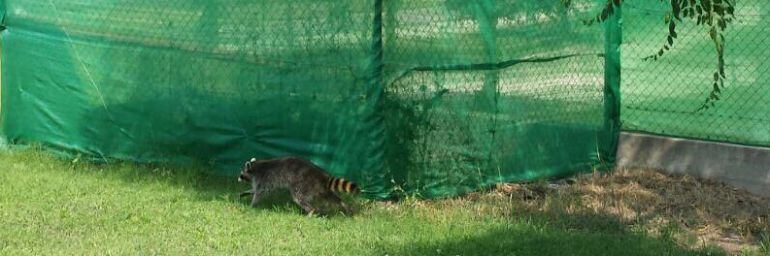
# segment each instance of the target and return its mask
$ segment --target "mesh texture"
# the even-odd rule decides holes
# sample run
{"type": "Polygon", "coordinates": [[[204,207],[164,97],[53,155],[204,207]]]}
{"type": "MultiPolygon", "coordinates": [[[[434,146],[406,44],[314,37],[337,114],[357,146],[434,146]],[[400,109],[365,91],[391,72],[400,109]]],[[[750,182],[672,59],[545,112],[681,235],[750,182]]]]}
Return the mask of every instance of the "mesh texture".
{"type": "Polygon", "coordinates": [[[234,175],[246,159],[296,155],[310,159],[333,174],[355,181],[370,198],[384,198],[414,193],[431,199],[481,189],[497,183],[563,176],[613,165],[619,122],[619,16],[602,25],[585,26],[581,21],[600,12],[604,1],[573,1],[569,9],[559,1],[371,0],[295,1],[221,0],[148,1],[88,0],[33,1],[7,0],[2,2],[3,23],[2,42],[2,132],[10,144],[41,143],[62,152],[81,153],[98,160],[120,159],[142,162],[204,163],[214,166],[218,174],[234,175]]]}

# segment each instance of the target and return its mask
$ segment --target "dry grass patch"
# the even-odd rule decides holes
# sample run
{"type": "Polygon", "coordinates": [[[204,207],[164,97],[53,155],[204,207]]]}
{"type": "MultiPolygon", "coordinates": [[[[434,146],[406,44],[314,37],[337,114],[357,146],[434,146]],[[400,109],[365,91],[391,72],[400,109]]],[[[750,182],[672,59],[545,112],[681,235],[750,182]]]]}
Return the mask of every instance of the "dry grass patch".
{"type": "Polygon", "coordinates": [[[659,172],[646,170],[625,170],[612,173],[583,175],[573,179],[550,183],[540,182],[525,184],[500,184],[492,193],[468,195],[470,199],[493,198],[508,200],[521,210],[550,216],[552,222],[567,216],[593,216],[593,221],[569,221],[562,224],[578,228],[592,228],[591,225],[621,225],[630,230],[643,232],[672,239],[683,246],[698,248],[716,245],[733,254],[756,255],[770,254],[770,199],[753,195],[746,191],[716,181],[699,179],[689,176],[666,175],[659,172]]]}

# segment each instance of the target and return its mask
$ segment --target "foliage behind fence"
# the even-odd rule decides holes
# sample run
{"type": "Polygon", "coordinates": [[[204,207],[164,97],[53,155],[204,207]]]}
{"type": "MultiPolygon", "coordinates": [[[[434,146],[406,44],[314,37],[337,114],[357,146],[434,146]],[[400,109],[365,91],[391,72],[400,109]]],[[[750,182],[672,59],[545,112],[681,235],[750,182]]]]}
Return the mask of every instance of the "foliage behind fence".
{"type": "Polygon", "coordinates": [[[692,23],[683,23],[678,26],[678,37],[668,53],[656,61],[643,61],[644,57],[656,52],[665,39],[668,29],[664,22],[665,15],[670,6],[659,1],[624,1],[623,12],[622,80],[621,91],[623,96],[621,115],[624,129],[673,136],[764,146],[770,146],[770,65],[768,61],[770,57],[768,28],[770,24],[770,8],[764,0],[735,0],[735,20],[727,27],[725,35],[725,80],[720,99],[707,109],[699,109],[712,90],[713,74],[717,67],[716,55],[714,44],[709,37],[709,30],[692,23]]]}

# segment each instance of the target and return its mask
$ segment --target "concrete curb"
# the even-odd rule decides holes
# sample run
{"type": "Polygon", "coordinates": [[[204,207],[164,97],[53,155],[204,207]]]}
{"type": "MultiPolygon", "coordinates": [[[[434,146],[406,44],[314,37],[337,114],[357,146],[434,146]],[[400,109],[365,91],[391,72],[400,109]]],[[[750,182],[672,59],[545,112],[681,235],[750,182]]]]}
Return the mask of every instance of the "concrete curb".
{"type": "Polygon", "coordinates": [[[636,168],[648,168],[674,174],[686,174],[703,178],[718,180],[737,187],[744,188],[755,194],[766,197],[770,197],[770,148],[754,147],[731,144],[675,138],[626,132],[622,132],[620,136],[617,159],[617,168],[621,169],[636,168]]]}

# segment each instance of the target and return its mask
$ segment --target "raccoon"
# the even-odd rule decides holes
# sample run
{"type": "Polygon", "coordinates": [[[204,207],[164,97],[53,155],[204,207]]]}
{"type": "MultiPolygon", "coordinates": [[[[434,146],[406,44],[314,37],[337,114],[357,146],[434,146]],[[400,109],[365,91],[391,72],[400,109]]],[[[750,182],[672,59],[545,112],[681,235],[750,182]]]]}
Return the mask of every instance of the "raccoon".
{"type": "Polygon", "coordinates": [[[251,205],[256,206],[263,194],[278,189],[288,189],[294,202],[307,212],[323,215],[330,213],[330,207],[342,207],[343,213],[352,214],[352,210],[343,202],[335,192],[356,193],[360,192],[355,184],[342,178],[331,177],[326,171],[307,160],[296,157],[285,157],[261,160],[253,158],[245,163],[239,177],[239,182],[251,182],[252,189],[242,192],[239,196],[252,195],[251,205]]]}

